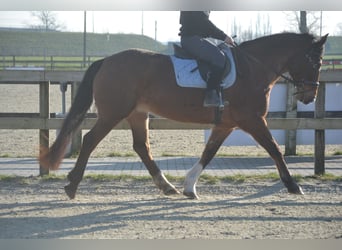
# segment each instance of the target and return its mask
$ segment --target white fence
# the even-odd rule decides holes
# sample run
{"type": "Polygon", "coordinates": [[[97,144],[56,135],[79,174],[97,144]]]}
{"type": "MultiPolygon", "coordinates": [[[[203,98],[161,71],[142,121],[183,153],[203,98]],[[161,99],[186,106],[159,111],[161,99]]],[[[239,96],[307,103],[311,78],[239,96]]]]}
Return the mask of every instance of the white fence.
{"type": "MultiPolygon", "coordinates": [[[[342,113],[342,83],[326,83],[325,107],[325,111],[338,113],[342,113]]],[[[272,90],[270,98],[270,105],[269,112],[286,112],[287,98],[287,86],[284,84],[276,84],[272,90]]],[[[222,145],[227,146],[234,146],[257,145],[257,144],[252,137],[240,130],[235,130],[222,145]]],[[[296,132],[296,145],[313,145],[315,142],[314,129],[298,129],[296,132]]],[[[326,144],[342,144],[342,129],[325,129],[325,140],[326,144]]],[[[272,129],[271,132],[274,137],[280,145],[285,145],[286,141],[286,130],[272,129]]],[[[297,104],[297,112],[315,112],[315,103],[305,105],[299,102],[297,104]]],[[[207,140],[210,134],[210,130],[205,130],[205,140],[207,140]]]]}

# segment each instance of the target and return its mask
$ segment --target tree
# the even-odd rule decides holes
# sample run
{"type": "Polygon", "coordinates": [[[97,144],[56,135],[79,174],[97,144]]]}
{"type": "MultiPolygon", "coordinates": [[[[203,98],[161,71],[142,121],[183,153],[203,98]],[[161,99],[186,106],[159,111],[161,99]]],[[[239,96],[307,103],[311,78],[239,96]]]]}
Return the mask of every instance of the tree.
{"type": "Polygon", "coordinates": [[[341,22],[337,24],[336,27],[335,35],[340,36],[342,36],[342,22],[341,22]]]}
{"type": "Polygon", "coordinates": [[[264,33],[263,35],[268,35],[272,34],[272,24],[271,26],[270,17],[268,13],[266,16],[264,16],[263,28],[262,29],[264,33]]]}
{"type": "Polygon", "coordinates": [[[238,43],[240,42],[249,40],[263,36],[272,34],[272,27],[270,22],[270,18],[269,14],[265,14],[258,13],[256,20],[251,21],[250,25],[246,28],[242,28],[240,24],[237,24],[237,22],[235,16],[231,26],[231,31],[233,35],[237,35],[237,38],[235,39],[238,43]]]}
{"type": "Polygon", "coordinates": [[[292,31],[304,33],[310,33],[318,35],[319,34],[320,26],[320,12],[318,11],[294,11],[290,12],[284,12],[288,21],[289,21],[289,25],[290,29],[286,31],[292,31]],[[304,26],[304,24],[306,26],[306,30],[304,26]]]}
{"type": "Polygon", "coordinates": [[[234,36],[236,36],[236,38],[233,38],[237,41],[235,42],[239,42],[241,38],[240,39],[241,29],[241,25],[238,25],[235,16],[234,18],[231,25],[231,34],[234,36]]]}
{"type": "Polygon", "coordinates": [[[62,28],[62,25],[57,22],[56,14],[50,11],[36,11],[31,13],[34,17],[38,18],[40,24],[34,25],[31,27],[33,28],[46,31],[56,31],[62,28]]]}

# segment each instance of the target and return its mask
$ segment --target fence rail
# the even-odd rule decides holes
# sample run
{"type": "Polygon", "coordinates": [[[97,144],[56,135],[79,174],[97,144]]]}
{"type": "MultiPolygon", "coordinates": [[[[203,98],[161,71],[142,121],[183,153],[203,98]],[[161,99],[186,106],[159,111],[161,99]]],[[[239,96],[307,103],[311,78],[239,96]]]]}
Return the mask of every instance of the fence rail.
{"type": "Polygon", "coordinates": [[[0,56],[0,69],[7,70],[12,69],[16,69],[20,68],[23,69],[27,68],[29,69],[38,68],[42,68],[46,70],[81,70],[89,66],[93,62],[98,59],[104,57],[98,56],[87,56],[85,61],[83,57],[77,56],[64,57],[58,56],[49,56],[45,57],[41,56],[33,57],[8,56],[7,56],[0,56]]]}
{"type": "MultiPolygon", "coordinates": [[[[103,56],[87,56],[85,61],[82,56],[70,56],[66,57],[58,56],[37,56],[33,57],[13,56],[0,56],[0,69],[7,70],[5,69],[28,68],[42,68],[46,70],[79,70],[88,67],[91,63],[100,58],[103,58],[103,56]]],[[[327,70],[329,69],[334,70],[342,69],[342,58],[338,59],[324,59],[322,65],[322,69],[327,70]]]]}
{"type": "MultiPolygon", "coordinates": [[[[0,84],[6,83],[13,84],[37,84],[40,82],[48,82],[53,83],[68,82],[72,83],[73,82],[80,82],[82,79],[84,74],[84,70],[72,71],[61,71],[39,70],[18,70],[12,69],[14,70],[0,70],[0,84]]],[[[320,82],[324,83],[325,82],[329,83],[330,82],[335,83],[339,82],[340,84],[342,81],[342,71],[338,71],[322,70],[320,76],[320,82]]]]}
{"type": "MultiPolygon", "coordinates": [[[[318,130],[331,129],[342,129],[342,118],[267,118],[268,126],[271,129],[291,130],[304,129],[314,129],[318,130]]],[[[27,117],[0,117],[0,129],[25,129],[32,130],[30,129],[51,130],[60,129],[63,122],[63,118],[49,118],[27,117]]],[[[207,124],[185,123],[162,118],[149,118],[149,129],[166,129],[170,130],[179,129],[208,129],[212,128],[213,124],[207,124]]],[[[86,118],[81,125],[81,129],[91,129],[95,124],[97,118],[86,118]]],[[[130,129],[129,125],[126,121],[122,121],[115,127],[112,129],[130,129]]]]}
{"type": "MultiPolygon", "coordinates": [[[[40,145],[49,145],[49,130],[60,129],[63,119],[59,118],[51,118],[49,111],[49,85],[64,82],[68,82],[71,86],[72,98],[75,94],[78,86],[83,76],[84,71],[34,71],[26,70],[22,71],[14,70],[9,71],[0,71],[0,84],[34,84],[39,85],[39,101],[40,113],[32,115],[27,114],[13,115],[6,116],[5,112],[0,115],[0,129],[38,129],[40,132],[40,145]]],[[[330,118],[325,117],[325,82],[342,82],[342,71],[322,71],[321,76],[321,83],[316,102],[316,109],[314,118],[298,118],[290,114],[288,118],[268,118],[267,121],[270,129],[283,129],[288,131],[300,129],[315,129],[315,174],[324,174],[325,145],[324,129],[342,129],[342,118],[330,118]]],[[[160,118],[152,118],[150,121],[150,129],[208,129],[213,126],[210,124],[195,124],[178,122],[160,118]]],[[[94,124],[97,118],[86,118],[82,124],[80,129],[90,129],[94,124]]],[[[80,147],[81,139],[80,133],[73,138],[73,145],[74,151],[80,147]]],[[[129,129],[127,122],[122,122],[113,129],[129,129]]],[[[47,174],[46,170],[41,168],[41,174],[47,174]]]]}

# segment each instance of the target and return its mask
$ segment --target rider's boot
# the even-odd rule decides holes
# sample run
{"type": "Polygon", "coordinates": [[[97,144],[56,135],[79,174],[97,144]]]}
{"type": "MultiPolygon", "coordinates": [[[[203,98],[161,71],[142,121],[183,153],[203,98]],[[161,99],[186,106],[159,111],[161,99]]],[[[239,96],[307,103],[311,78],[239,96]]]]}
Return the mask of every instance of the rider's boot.
{"type": "Polygon", "coordinates": [[[223,108],[224,106],[220,89],[220,85],[222,80],[223,70],[223,69],[214,66],[209,74],[209,77],[207,81],[207,89],[205,95],[203,106],[206,107],[218,107],[223,108]]]}

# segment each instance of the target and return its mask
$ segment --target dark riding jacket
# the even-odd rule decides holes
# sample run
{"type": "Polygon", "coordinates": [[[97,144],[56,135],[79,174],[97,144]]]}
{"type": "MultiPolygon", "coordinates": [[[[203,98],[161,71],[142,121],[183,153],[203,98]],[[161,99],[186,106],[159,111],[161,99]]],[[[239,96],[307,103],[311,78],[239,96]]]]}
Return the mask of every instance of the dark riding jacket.
{"type": "Polygon", "coordinates": [[[204,38],[209,37],[221,40],[226,40],[224,39],[228,36],[213,24],[209,19],[209,12],[201,11],[181,11],[180,16],[180,22],[181,26],[179,36],[199,36],[204,38]]]}

